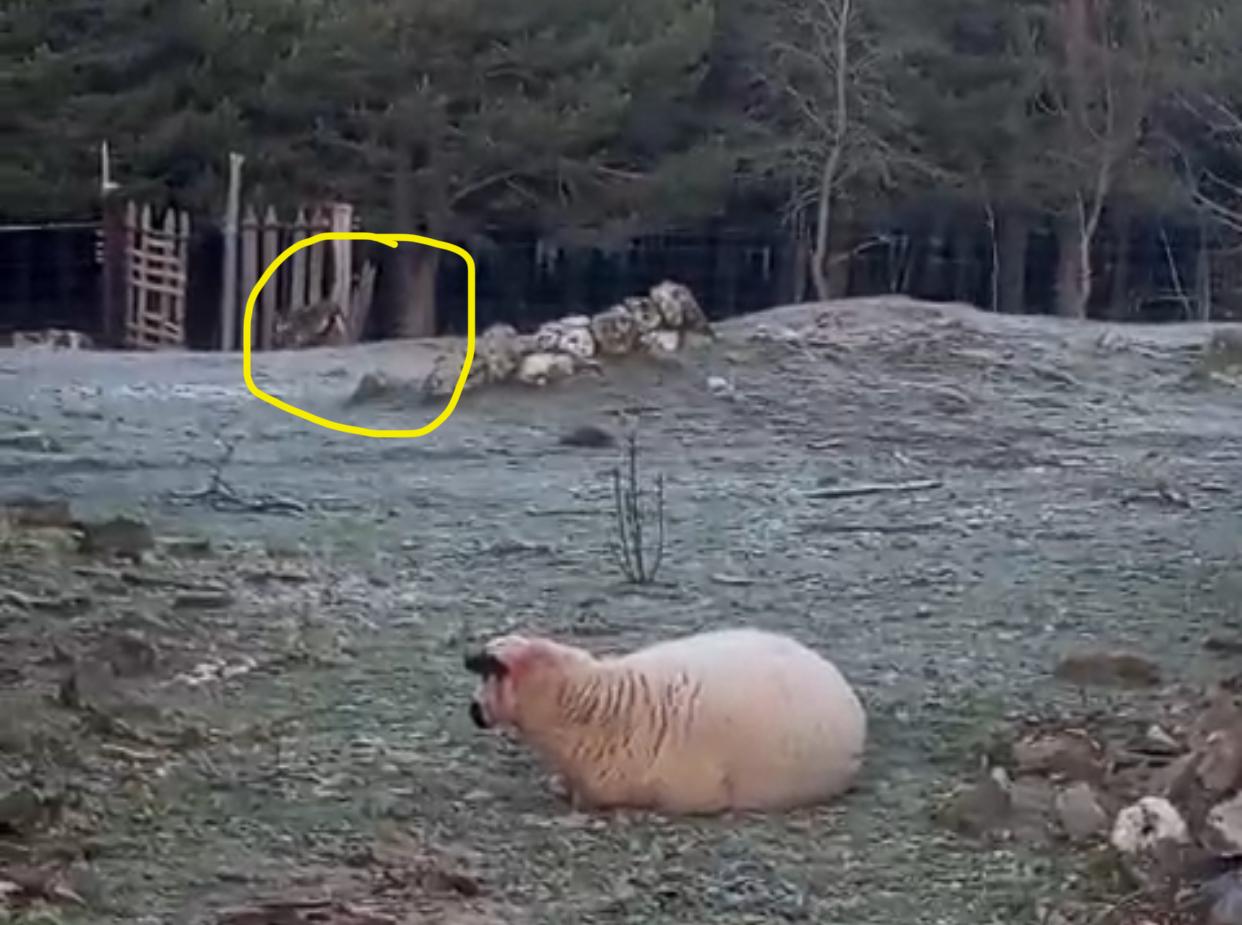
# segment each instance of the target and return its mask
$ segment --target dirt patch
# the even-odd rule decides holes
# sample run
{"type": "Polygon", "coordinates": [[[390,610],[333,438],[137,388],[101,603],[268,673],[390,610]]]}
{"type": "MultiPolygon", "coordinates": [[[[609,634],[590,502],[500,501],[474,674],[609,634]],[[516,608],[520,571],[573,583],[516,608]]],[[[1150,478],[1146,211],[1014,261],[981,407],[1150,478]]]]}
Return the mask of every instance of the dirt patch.
{"type": "MultiPolygon", "coordinates": [[[[81,544],[73,526],[13,524],[0,545],[0,660],[5,784],[24,807],[18,831],[0,834],[4,862],[55,871],[83,901],[55,905],[65,921],[217,923],[225,912],[298,893],[298,902],[327,902],[314,885],[349,881],[331,899],[340,915],[399,916],[401,903],[426,902],[425,921],[674,921],[1029,922],[1086,862],[1077,852],[1012,841],[980,848],[936,823],[934,809],[998,721],[1081,711],[1081,690],[1053,672],[1066,652],[1092,647],[1131,652],[1158,665],[1159,684],[1093,692],[1093,707],[1151,717],[1167,686],[1214,678],[1228,653],[1204,646],[1242,633],[1242,552],[1239,547],[1242,393],[1222,380],[1191,377],[1212,327],[1117,328],[890,300],[789,307],[719,325],[719,338],[672,357],[608,363],[603,376],[464,397],[449,422],[421,441],[372,441],[315,428],[249,396],[236,357],[8,351],[0,355],[0,431],[0,471],[13,495],[71,502],[74,521],[141,520],[152,532],[134,560],[81,544]],[[529,755],[475,731],[465,712],[472,681],[459,664],[468,642],[521,624],[599,650],[633,647],[675,633],[743,622],[789,632],[828,653],[860,690],[873,721],[868,769],[857,792],[835,805],[779,817],[676,821],[631,814],[581,818],[562,806],[529,755]],[[657,583],[636,588],[624,582],[608,550],[616,445],[561,439],[578,427],[621,434],[639,411],[643,473],[664,475],[668,539],[657,583]],[[393,828],[436,865],[479,885],[473,897],[415,875],[387,891],[383,863],[350,864],[393,828]]],[[[417,428],[432,417],[425,407],[348,405],[354,385],[369,370],[412,379],[429,368],[440,345],[394,343],[258,356],[254,374],[266,391],[327,417],[370,427],[417,428]]]]}

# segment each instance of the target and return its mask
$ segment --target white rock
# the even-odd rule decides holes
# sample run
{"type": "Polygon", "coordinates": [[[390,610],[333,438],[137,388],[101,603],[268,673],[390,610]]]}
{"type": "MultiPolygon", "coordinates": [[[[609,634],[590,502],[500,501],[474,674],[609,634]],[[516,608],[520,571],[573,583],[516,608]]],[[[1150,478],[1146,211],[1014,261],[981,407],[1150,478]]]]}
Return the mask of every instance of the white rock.
{"type": "Polygon", "coordinates": [[[650,299],[655,305],[661,316],[662,326],[670,329],[679,330],[683,328],[685,319],[684,308],[675,284],[664,282],[650,289],[650,299]]]}
{"type": "Polygon", "coordinates": [[[1242,793],[1229,799],[1216,804],[1209,811],[1205,821],[1204,844],[1220,857],[1235,857],[1242,856],[1242,793]]]}
{"type": "Polygon", "coordinates": [[[567,325],[562,327],[562,334],[558,344],[559,351],[581,359],[587,359],[595,355],[597,348],[596,342],[588,322],[585,326],[567,325]]]}
{"type": "Polygon", "coordinates": [[[591,331],[600,353],[610,355],[623,355],[633,352],[638,343],[639,329],[633,314],[623,305],[616,305],[596,315],[590,322],[591,331]]]}
{"type": "Polygon", "coordinates": [[[543,386],[551,382],[571,376],[576,368],[572,357],[566,354],[541,351],[524,356],[519,366],[516,377],[518,381],[526,385],[543,386]]]}
{"type": "Polygon", "coordinates": [[[648,297],[635,296],[624,299],[624,305],[635,320],[640,334],[653,332],[660,328],[663,322],[661,312],[652,299],[648,297]]]}
{"type": "Polygon", "coordinates": [[[564,326],[558,321],[550,321],[543,324],[539,327],[534,336],[535,349],[540,352],[551,353],[558,351],[560,342],[564,334],[564,326]]]}
{"type": "Polygon", "coordinates": [[[487,372],[487,380],[495,382],[502,381],[511,377],[516,370],[522,354],[519,334],[511,325],[500,323],[492,325],[480,336],[476,345],[476,355],[481,357],[487,372]]]}
{"type": "Polygon", "coordinates": [[[710,334],[711,330],[707,317],[688,287],[682,284],[667,280],[651,288],[650,297],[657,306],[667,327],[710,334]]]}
{"type": "MultiPolygon", "coordinates": [[[[432,368],[422,383],[422,392],[429,397],[445,397],[453,394],[461,369],[461,360],[440,355],[435,361],[432,368]]],[[[467,381],[467,387],[472,387],[478,384],[472,375],[467,381]]]]}
{"type": "Polygon", "coordinates": [[[675,353],[679,350],[682,340],[682,332],[676,330],[658,329],[643,334],[641,339],[642,347],[652,353],[675,353]]]}
{"type": "Polygon", "coordinates": [[[714,395],[719,396],[725,396],[734,394],[734,387],[729,381],[722,377],[716,376],[710,376],[707,381],[708,390],[714,395]]]}
{"type": "Polygon", "coordinates": [[[1153,851],[1160,843],[1169,842],[1183,844],[1189,843],[1189,832],[1185,821],[1175,807],[1165,798],[1154,796],[1145,796],[1119,812],[1114,822],[1110,838],[1111,845],[1121,853],[1131,857],[1153,851]]]}

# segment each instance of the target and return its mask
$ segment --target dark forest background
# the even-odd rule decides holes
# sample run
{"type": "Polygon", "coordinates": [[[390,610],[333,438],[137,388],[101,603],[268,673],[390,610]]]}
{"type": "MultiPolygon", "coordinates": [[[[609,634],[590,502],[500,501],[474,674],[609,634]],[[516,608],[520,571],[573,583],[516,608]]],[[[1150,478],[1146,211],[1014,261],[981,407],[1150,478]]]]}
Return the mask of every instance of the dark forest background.
{"type": "MultiPolygon", "coordinates": [[[[1130,320],[1242,319],[1242,3],[1223,0],[582,0],[1,0],[0,33],[0,307],[8,327],[73,322],[91,301],[102,141],[126,196],[191,210],[198,261],[211,263],[224,207],[228,152],[245,154],[245,200],[290,209],[309,202],[348,200],[366,230],[408,230],[454,241],[472,250],[479,264],[480,325],[501,318],[522,324],[569,311],[593,311],[668,276],[692,285],[714,318],[798,299],[887,292],[969,301],[991,310],[1130,320]]],[[[416,284],[411,247],[389,253],[381,270],[379,329],[459,328],[461,272],[452,257],[436,268],[438,303],[416,284]]]]}

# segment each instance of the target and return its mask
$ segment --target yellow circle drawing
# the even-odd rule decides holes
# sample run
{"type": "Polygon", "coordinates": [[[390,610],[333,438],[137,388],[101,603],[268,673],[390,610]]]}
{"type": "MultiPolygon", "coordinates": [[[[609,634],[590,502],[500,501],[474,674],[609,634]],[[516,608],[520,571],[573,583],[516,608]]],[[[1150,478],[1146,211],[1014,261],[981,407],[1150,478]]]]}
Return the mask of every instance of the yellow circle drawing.
{"type": "Polygon", "coordinates": [[[475,346],[475,263],[467,251],[453,244],[435,239],[412,234],[353,232],[325,232],[302,239],[286,249],[269,265],[251,290],[245,305],[242,330],[243,376],[249,391],[256,397],[294,416],[334,431],[375,438],[416,438],[431,433],[451,416],[461,395],[473,361],[475,346]],[[446,406],[437,418],[421,428],[400,430],[365,428],[333,421],[292,405],[266,392],[255,384],[252,374],[252,319],[258,296],[284,261],[301,249],[317,243],[334,240],[359,240],[372,241],[395,248],[402,242],[415,243],[448,251],[461,257],[467,266],[467,342],[465,358],[454,389],[446,406]]]}

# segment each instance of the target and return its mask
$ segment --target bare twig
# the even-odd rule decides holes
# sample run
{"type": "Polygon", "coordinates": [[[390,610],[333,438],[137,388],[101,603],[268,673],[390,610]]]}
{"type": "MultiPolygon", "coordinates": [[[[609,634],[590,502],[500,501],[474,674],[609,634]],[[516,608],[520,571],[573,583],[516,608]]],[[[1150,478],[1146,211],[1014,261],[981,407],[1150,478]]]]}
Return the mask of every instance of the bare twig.
{"type": "Polygon", "coordinates": [[[626,473],[624,486],[621,466],[613,469],[613,492],[617,534],[610,545],[614,557],[628,579],[636,584],[645,584],[653,582],[663,560],[664,544],[664,484],[662,475],[656,475],[656,519],[657,533],[653,559],[649,561],[644,535],[642,501],[637,461],[638,451],[636,431],[631,431],[626,442],[626,473]]]}
{"type": "Polygon", "coordinates": [[[809,500],[827,500],[883,493],[918,491],[941,487],[942,483],[937,480],[922,480],[898,483],[868,483],[819,489],[805,493],[803,497],[809,500]]]}

